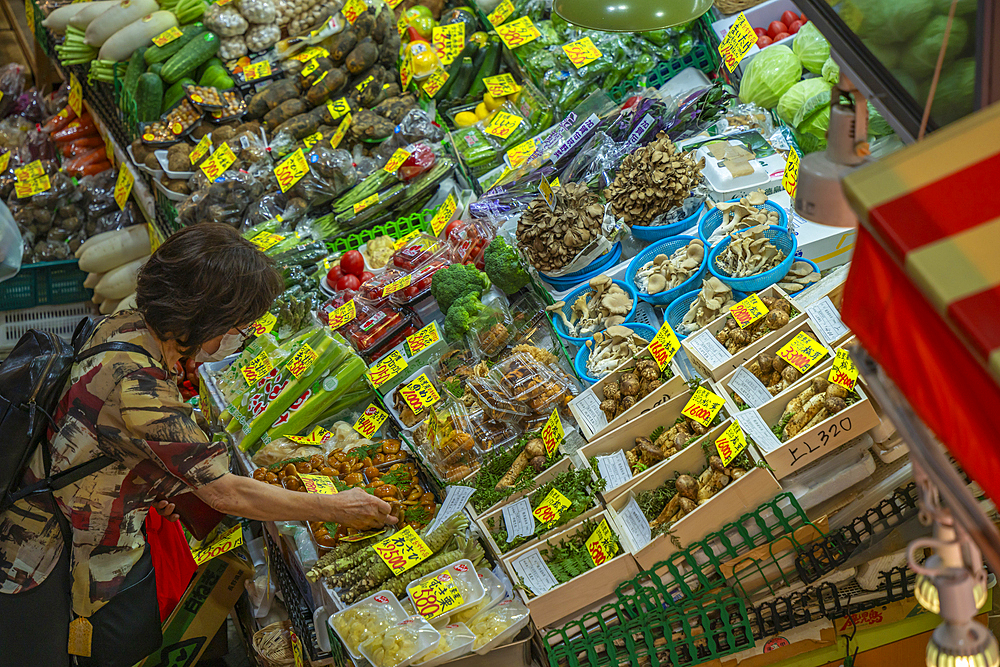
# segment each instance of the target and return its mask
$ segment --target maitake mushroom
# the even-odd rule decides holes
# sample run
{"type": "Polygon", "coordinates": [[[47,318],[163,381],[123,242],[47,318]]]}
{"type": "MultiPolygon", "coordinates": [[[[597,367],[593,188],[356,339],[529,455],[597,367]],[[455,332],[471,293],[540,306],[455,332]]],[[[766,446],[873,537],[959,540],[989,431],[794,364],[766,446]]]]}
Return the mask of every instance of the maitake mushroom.
{"type": "Polygon", "coordinates": [[[696,272],[700,266],[705,256],[705,247],[700,239],[695,239],[686,245],[678,249],[670,256],[659,254],[651,261],[643,265],[636,274],[636,285],[640,291],[650,295],[660,293],[679,286],[696,272]]]}
{"type": "Polygon", "coordinates": [[[776,211],[766,208],[760,208],[768,199],[762,190],[758,189],[736,202],[723,202],[714,204],[714,207],[721,212],[722,222],[709,238],[709,245],[713,246],[730,234],[736,231],[759,225],[778,225],[779,217],[776,211]]]}
{"type": "Polygon", "coordinates": [[[586,345],[590,351],[587,363],[588,374],[592,377],[600,378],[614,371],[625,362],[631,359],[640,352],[648,345],[648,341],[642,338],[631,329],[624,326],[611,326],[604,332],[599,332],[594,335],[593,341],[587,340],[586,345]]]}
{"type": "Polygon", "coordinates": [[[715,259],[716,267],[727,273],[730,277],[739,278],[756,275],[776,267],[784,260],[785,256],[764,234],[766,227],[762,226],[756,226],[749,229],[733,233],[730,242],[719,254],[715,259]]]}
{"type": "Polygon", "coordinates": [[[795,261],[786,274],[777,285],[790,294],[795,293],[818,281],[821,277],[819,273],[814,271],[812,267],[809,263],[802,261],[795,261]]]}
{"type": "Polygon", "coordinates": [[[525,253],[529,262],[539,271],[550,272],[563,268],[593,241],[600,236],[604,210],[597,195],[589,191],[585,183],[568,183],[552,190],[555,201],[555,211],[551,210],[541,195],[533,200],[518,222],[516,236],[519,246],[525,253]]]}
{"type": "Polygon", "coordinates": [[[637,149],[623,160],[611,185],[604,193],[614,215],[623,219],[627,225],[649,226],[660,215],[683,204],[696,184],[701,180],[701,171],[704,166],[704,158],[695,163],[690,153],[681,153],[670,140],[666,133],[660,132],[652,143],[637,149]]]}
{"type": "Polygon", "coordinates": [[[547,307],[548,312],[555,312],[563,321],[569,334],[573,336],[586,336],[613,326],[622,324],[632,310],[633,300],[621,287],[615,284],[609,276],[603,274],[592,278],[589,282],[590,291],[581,293],[571,305],[568,319],[565,310],[565,301],[559,301],[547,307]]]}
{"type": "Polygon", "coordinates": [[[699,295],[692,303],[678,329],[681,334],[688,335],[699,330],[721,315],[729,311],[736,303],[731,289],[715,276],[711,276],[704,281],[699,295]]]}

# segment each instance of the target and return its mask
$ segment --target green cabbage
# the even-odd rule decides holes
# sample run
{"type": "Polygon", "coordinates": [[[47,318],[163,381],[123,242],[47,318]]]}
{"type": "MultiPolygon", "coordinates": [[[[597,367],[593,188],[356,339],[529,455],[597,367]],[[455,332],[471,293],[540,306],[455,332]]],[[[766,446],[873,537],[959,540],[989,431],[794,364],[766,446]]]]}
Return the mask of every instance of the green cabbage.
{"type": "Polygon", "coordinates": [[[829,100],[829,93],[832,85],[822,78],[811,78],[797,82],[782,95],[777,105],[777,115],[787,123],[791,124],[801,106],[810,98],[824,92],[829,100]]]}
{"type": "Polygon", "coordinates": [[[876,138],[888,135],[893,133],[892,128],[872,104],[871,101],[867,103],[869,116],[868,125],[868,138],[876,138]]]}
{"type": "Polygon", "coordinates": [[[898,65],[901,54],[900,45],[887,45],[878,43],[871,40],[867,40],[862,43],[875,57],[880,62],[887,68],[891,70],[898,65]]]}
{"type": "Polygon", "coordinates": [[[830,55],[830,44],[815,26],[814,22],[808,22],[799,29],[795,36],[792,48],[806,69],[815,74],[821,74],[823,65],[830,55]]]}
{"type": "Polygon", "coordinates": [[[865,42],[894,43],[905,41],[912,37],[930,19],[937,1],[933,0],[852,0],[853,5],[862,17],[861,23],[855,31],[865,42]]]}
{"type": "Polygon", "coordinates": [[[780,97],[801,78],[802,69],[799,59],[792,50],[783,45],[772,45],[760,51],[747,67],[740,85],[739,98],[746,103],[752,103],[770,109],[775,107],[780,97]]]}
{"type": "Polygon", "coordinates": [[[974,95],[976,68],[975,58],[964,58],[954,62],[943,70],[936,89],[932,112],[932,116],[939,125],[944,125],[952,122],[972,112],[974,107],[974,95]]]}
{"type": "MultiPolygon", "coordinates": [[[[830,98],[829,89],[806,99],[795,114],[793,121],[793,125],[796,131],[796,136],[807,135],[818,141],[812,142],[807,140],[806,144],[811,147],[818,146],[815,150],[820,150],[826,148],[826,134],[830,120],[830,98]]],[[[800,145],[806,153],[811,151],[800,141],[800,145]]]]}
{"type": "Polygon", "coordinates": [[[839,66],[834,62],[832,58],[828,58],[824,63],[821,72],[823,79],[827,81],[831,86],[837,84],[839,80],[839,66]]]}
{"type": "MultiPolygon", "coordinates": [[[[916,79],[930,78],[934,70],[944,37],[948,16],[936,16],[923,27],[914,38],[910,47],[900,62],[900,66],[916,79]]],[[[944,62],[945,66],[951,63],[965,47],[969,36],[968,25],[965,20],[956,17],[953,21],[944,62]]]]}
{"type": "MultiPolygon", "coordinates": [[[[974,20],[977,7],[977,0],[959,0],[956,9],[956,16],[961,16],[972,15],[974,20]]],[[[935,13],[947,15],[950,10],[951,0],[938,0],[937,5],[934,9],[935,13]]]]}

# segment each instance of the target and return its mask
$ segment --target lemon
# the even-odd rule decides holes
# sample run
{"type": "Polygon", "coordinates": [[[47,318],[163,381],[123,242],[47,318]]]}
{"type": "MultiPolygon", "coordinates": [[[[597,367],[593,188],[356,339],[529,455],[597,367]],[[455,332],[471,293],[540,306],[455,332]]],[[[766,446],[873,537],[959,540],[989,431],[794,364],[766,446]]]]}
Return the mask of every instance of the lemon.
{"type": "Polygon", "coordinates": [[[468,111],[464,111],[457,114],[454,119],[456,125],[461,128],[468,127],[480,121],[476,114],[468,111]]]}
{"type": "Polygon", "coordinates": [[[475,114],[478,119],[484,119],[490,114],[486,107],[485,103],[479,103],[475,109],[475,114]]]}
{"type": "Polygon", "coordinates": [[[488,91],[484,95],[484,102],[485,106],[488,111],[492,111],[500,107],[504,103],[505,99],[504,97],[494,98],[488,91]]]}

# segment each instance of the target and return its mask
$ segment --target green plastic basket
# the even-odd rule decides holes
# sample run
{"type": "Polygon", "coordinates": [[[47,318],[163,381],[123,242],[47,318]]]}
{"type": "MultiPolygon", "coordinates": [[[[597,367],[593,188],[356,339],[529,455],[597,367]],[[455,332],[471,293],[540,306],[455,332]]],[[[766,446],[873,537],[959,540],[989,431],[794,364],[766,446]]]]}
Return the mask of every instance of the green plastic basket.
{"type": "Polygon", "coordinates": [[[0,284],[0,310],[17,310],[43,305],[54,305],[81,302],[92,298],[94,292],[82,286],[88,274],[79,269],[77,259],[24,264],[16,275],[0,284]]]}
{"type": "Polygon", "coordinates": [[[25,9],[30,4],[33,10],[34,24],[34,35],[35,39],[46,55],[53,56],[52,44],[47,29],[42,25],[42,21],[46,18],[46,15],[41,9],[38,3],[34,0],[25,0],[25,9]]]}
{"type": "Polygon", "coordinates": [[[350,250],[355,250],[376,237],[386,235],[398,240],[407,234],[418,229],[429,232],[431,220],[439,208],[424,209],[383,225],[377,225],[369,229],[347,234],[328,241],[327,245],[333,252],[343,254],[350,250]]]}

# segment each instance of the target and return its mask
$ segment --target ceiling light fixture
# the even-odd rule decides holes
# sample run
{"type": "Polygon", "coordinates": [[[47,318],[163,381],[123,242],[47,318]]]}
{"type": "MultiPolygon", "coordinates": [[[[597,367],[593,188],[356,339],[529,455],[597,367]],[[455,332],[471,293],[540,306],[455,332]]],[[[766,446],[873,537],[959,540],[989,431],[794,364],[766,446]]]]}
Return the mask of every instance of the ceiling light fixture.
{"type": "Polygon", "coordinates": [[[618,32],[641,32],[662,29],[690,22],[704,14],[711,8],[713,0],[627,0],[623,3],[619,0],[555,0],[553,8],[556,13],[568,22],[591,30],[618,32]]]}

